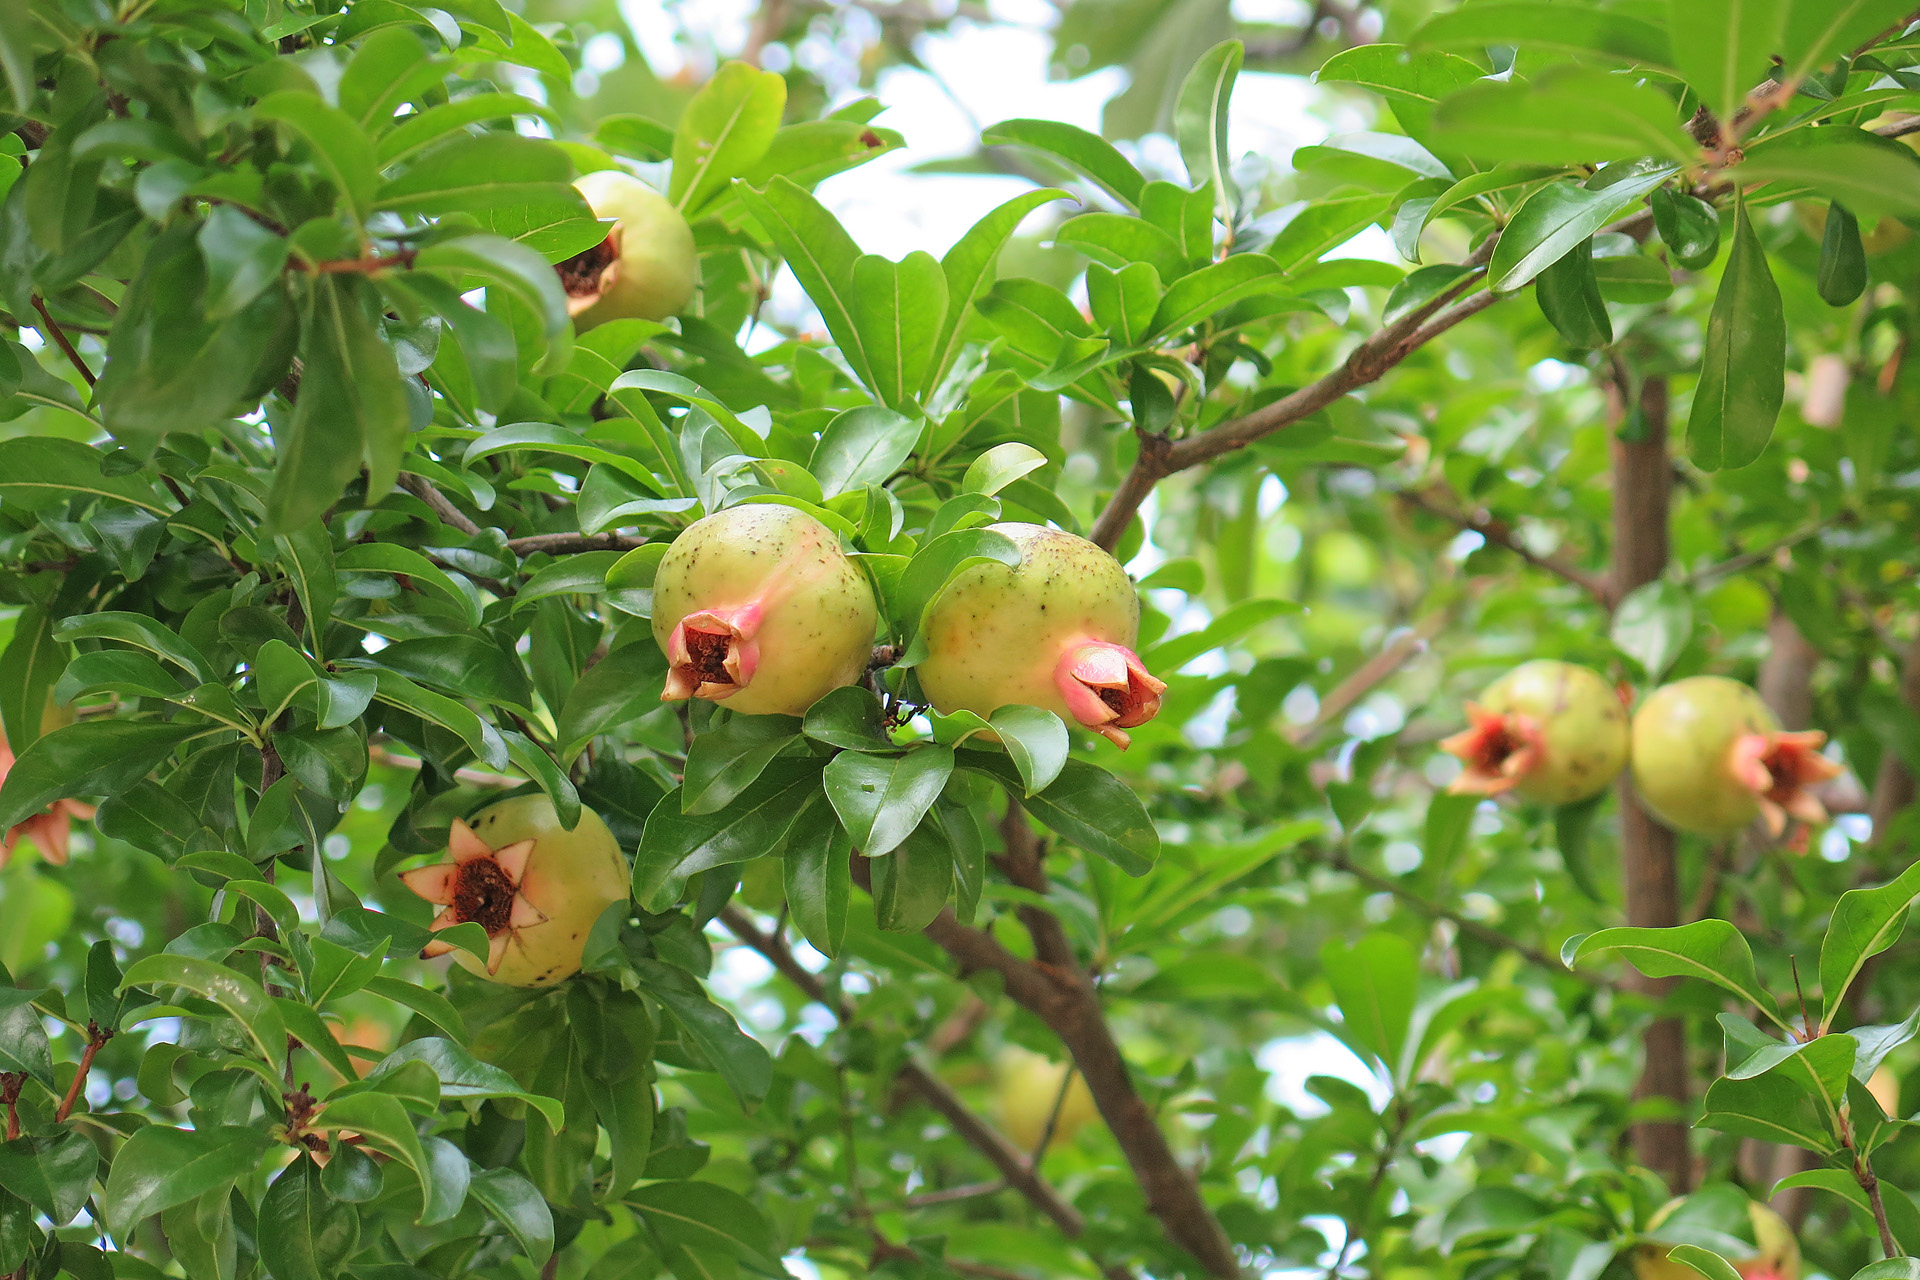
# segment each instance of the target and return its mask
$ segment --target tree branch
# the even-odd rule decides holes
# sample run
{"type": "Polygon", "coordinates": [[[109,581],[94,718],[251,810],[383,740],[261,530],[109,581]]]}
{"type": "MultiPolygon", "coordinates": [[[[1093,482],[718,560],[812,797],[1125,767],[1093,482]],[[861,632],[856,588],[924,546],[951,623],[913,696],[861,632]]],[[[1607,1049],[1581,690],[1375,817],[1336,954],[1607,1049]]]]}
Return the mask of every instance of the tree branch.
{"type": "Polygon", "coordinates": [[[31,299],[33,306],[40,316],[49,335],[90,388],[96,384],[96,376],[81,357],[59,324],[53,319],[39,293],[34,293],[31,299]]]}
{"type": "Polygon", "coordinates": [[[408,472],[401,472],[398,480],[399,486],[419,499],[432,510],[442,523],[470,537],[481,533],[480,527],[462,512],[424,476],[408,472]]]}
{"type": "Polygon", "coordinates": [[[644,545],[648,539],[612,532],[604,532],[597,534],[546,533],[508,540],[507,547],[518,556],[524,557],[539,553],[557,555],[606,550],[628,551],[644,545]]]}
{"type": "MultiPolygon", "coordinates": [[[[899,1071],[901,1081],[921,1096],[948,1121],[962,1138],[988,1158],[1002,1176],[1007,1186],[1021,1193],[1072,1239],[1085,1234],[1085,1218],[1030,1166],[1025,1154],[984,1120],[972,1112],[944,1082],[909,1058],[899,1071]]],[[[740,908],[730,905],[722,909],[718,919],[740,941],[760,954],[810,999],[824,1007],[842,1024],[850,1023],[855,1015],[851,1004],[827,989],[817,976],[800,964],[779,934],[764,931],[740,908]]],[[[1115,1280],[1128,1275],[1124,1268],[1102,1267],[1115,1280]]]]}
{"type": "MultiPolygon", "coordinates": [[[[1047,1024],[1067,1047],[1107,1126],[1121,1148],[1152,1212],[1174,1243],[1191,1253],[1212,1276],[1235,1280],[1242,1274],[1231,1242],[1201,1195],[1192,1175],[1176,1157],[1153,1112],[1138,1091],[1105,1016],[1095,983],[1075,957],[1060,921],[1044,908],[1023,905],[1018,912],[1033,939],[1036,959],[1030,963],[1009,952],[989,931],[960,923],[948,907],[924,931],[959,963],[963,975],[986,971],[999,974],[1008,995],[1047,1024]]],[[[1000,864],[1013,883],[1043,895],[1047,889],[1041,846],[1016,806],[1001,827],[1008,845],[1000,864]]]]}
{"type": "Polygon", "coordinates": [[[1439,609],[1414,627],[1404,631],[1387,646],[1327,693],[1313,719],[1288,735],[1294,746],[1303,746],[1340,718],[1370,691],[1389,678],[1408,662],[1426,651],[1429,641],[1448,621],[1451,612],[1439,609]]]}
{"type": "Polygon", "coordinates": [[[1606,581],[1556,556],[1536,554],[1523,544],[1508,525],[1483,509],[1468,511],[1460,508],[1457,501],[1442,501],[1439,495],[1444,492],[1449,499],[1455,497],[1446,486],[1437,484],[1423,489],[1402,490],[1398,496],[1407,503],[1467,531],[1479,534],[1489,543],[1509,551],[1527,563],[1578,587],[1605,608],[1611,604],[1606,581]]]}
{"type": "MultiPolygon", "coordinates": [[[[1477,273],[1425,306],[1376,332],[1357,347],[1338,369],[1264,407],[1179,440],[1149,435],[1141,440],[1141,452],[1094,526],[1091,539],[1111,552],[1153,487],[1166,476],[1212,461],[1308,417],[1360,387],[1376,381],[1424,344],[1501,298],[1488,290],[1456,302],[1458,295],[1480,279],[1477,273]]],[[[1491,253],[1491,238],[1482,250],[1491,253]]]]}
{"type": "Polygon", "coordinates": [[[1619,984],[1603,975],[1589,970],[1570,969],[1558,959],[1488,926],[1411,892],[1395,881],[1378,875],[1354,863],[1348,855],[1338,850],[1330,850],[1318,859],[1326,865],[1351,876],[1375,891],[1388,893],[1420,915],[1451,923],[1463,933],[1498,950],[1511,951],[1537,966],[1557,976],[1571,977],[1596,987],[1619,990],[1619,984]]]}

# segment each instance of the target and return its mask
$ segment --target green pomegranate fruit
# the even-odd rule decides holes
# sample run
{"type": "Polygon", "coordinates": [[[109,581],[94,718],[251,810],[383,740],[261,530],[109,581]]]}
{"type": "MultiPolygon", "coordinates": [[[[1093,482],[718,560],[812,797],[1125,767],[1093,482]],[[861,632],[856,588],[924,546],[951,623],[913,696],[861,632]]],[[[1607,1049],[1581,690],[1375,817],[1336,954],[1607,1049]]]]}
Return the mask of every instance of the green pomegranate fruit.
{"type": "Polygon", "coordinates": [[[1591,669],[1560,661],[1538,660],[1522,664],[1492,684],[1477,702],[1466,705],[1470,728],[1444,741],[1441,748],[1459,757],[1466,767],[1449,789],[1457,794],[1495,795],[1510,790],[1520,798],[1551,805],[1565,805],[1593,797],[1611,783],[1628,761],[1629,735],[1627,713],[1614,689],[1591,669]]]}
{"type": "Polygon", "coordinates": [[[639,178],[616,170],[600,170],[582,176],[575,183],[598,218],[617,221],[603,242],[557,265],[576,327],[581,331],[609,320],[627,318],[660,320],[679,312],[691,301],[699,280],[699,265],[692,231],[681,212],[639,178]]]}
{"type": "Polygon", "coordinates": [[[1124,749],[1131,741],[1125,730],[1147,723],[1158,713],[1166,684],[1150,675],[1131,647],[1137,640],[1140,607],[1134,586],[1119,563],[1099,546],[1072,534],[1032,524],[1000,523],[988,527],[1012,539],[1022,556],[1017,568],[994,562],[974,566],[957,575],[938,599],[925,625],[929,656],[917,669],[922,690],[941,713],[969,710],[986,717],[1005,705],[1024,704],[1046,709],[1105,736],[1124,749]]]}
{"type": "Polygon", "coordinates": [[[1099,1117],[1096,1105],[1083,1077],[1075,1072],[1069,1082],[1067,1065],[1011,1045],[995,1057],[994,1065],[996,1111],[1002,1132],[1018,1149],[1030,1153],[1038,1147],[1051,1119],[1053,1123],[1052,1142],[1063,1145],[1070,1142],[1080,1130],[1099,1117]]]}
{"type": "Polygon", "coordinates": [[[1784,832],[1789,816],[1811,825],[1826,821],[1826,810],[1806,787],[1839,773],[1839,767],[1817,753],[1826,736],[1818,731],[1784,732],[1757,693],[1745,685],[1724,677],[1698,676],[1661,687],[1643,701],[1632,721],[1633,777],[1641,799],[1656,817],[1675,830],[1713,836],[1730,835],[1760,817],[1775,836],[1784,832]]]}
{"type": "Polygon", "coordinates": [[[430,926],[436,931],[469,921],[481,923],[490,939],[486,964],[438,939],[428,944],[422,957],[451,953],[463,968],[509,986],[532,987],[554,984],[579,971],[588,933],[605,908],[628,897],[629,871],[616,840],[598,815],[584,808],[573,831],[564,830],[550,801],[541,794],[503,800],[482,810],[470,821],[453,822],[447,861],[401,873],[401,880],[417,895],[444,908],[430,926]]]}
{"type": "Polygon", "coordinates": [[[878,615],[870,584],[841,548],[837,536],[813,517],[785,505],[757,504],[728,508],[701,519],[680,534],[661,561],[654,581],[652,629],[671,666],[661,699],[712,698],[741,713],[801,715],[828,690],[859,681],[870,659],[878,615]]]}

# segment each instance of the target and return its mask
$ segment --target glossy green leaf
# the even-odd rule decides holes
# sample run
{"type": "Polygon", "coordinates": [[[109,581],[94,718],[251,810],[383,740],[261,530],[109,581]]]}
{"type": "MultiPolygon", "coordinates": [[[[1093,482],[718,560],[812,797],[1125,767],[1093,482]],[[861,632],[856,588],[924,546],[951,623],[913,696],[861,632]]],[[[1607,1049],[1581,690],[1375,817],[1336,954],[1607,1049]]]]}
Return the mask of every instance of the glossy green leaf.
{"type": "Polygon", "coordinates": [[[1706,471],[1748,466],[1764,452],[1783,402],[1786,332],[1781,296],[1743,205],[1736,209],[1733,244],[1708,323],[1701,373],[1687,427],[1687,448],[1694,463],[1706,471]]]}
{"type": "Polygon", "coordinates": [[[201,724],[99,719],[65,726],[39,738],[21,754],[0,785],[0,831],[12,827],[56,801],[71,796],[109,794],[131,786],[165,761],[184,741],[205,731],[201,724]]]}
{"type": "Polygon", "coordinates": [[[697,815],[718,812],[758,778],[775,757],[800,738],[800,720],[789,715],[737,716],[697,737],[689,749],[680,793],[683,812],[697,815]]]}
{"type": "Polygon", "coordinates": [[[127,1241],[140,1221],[170,1207],[187,1202],[253,1174],[272,1145],[263,1133],[250,1128],[225,1126],[191,1130],[152,1124],[135,1132],[114,1157],[101,1205],[103,1224],[115,1238],[127,1241]]]}
{"type": "Polygon", "coordinates": [[[1561,64],[1548,68],[1530,82],[1474,86],[1450,96],[1435,115],[1435,145],[1492,160],[1549,165],[1573,165],[1656,156],[1683,164],[1693,161],[1698,148],[1681,132],[1675,104],[1667,95],[1628,76],[1561,64]]]}
{"type": "Polygon", "coordinates": [[[1497,242],[1488,269],[1489,286],[1496,291],[1511,291],[1531,282],[1542,271],[1602,229],[1672,173],[1669,167],[1627,175],[1605,186],[1594,185],[1607,169],[1586,184],[1554,183],[1535,191],[1516,211],[1497,242]]]}
{"type": "Polygon", "coordinates": [[[1593,264],[1592,242],[1587,240],[1538,274],[1534,282],[1537,303],[1543,313],[1568,345],[1580,349],[1594,349],[1612,344],[1613,332],[1593,264]]]}
{"type": "Polygon", "coordinates": [[[875,405],[840,412],[823,430],[807,467],[819,482],[827,498],[889,479],[908,457],[921,436],[922,423],[875,405]]]}
{"type": "Polygon", "coordinates": [[[1228,149],[1228,108],[1237,76],[1244,59],[1244,46],[1238,41],[1225,41],[1202,54],[1184,79],[1174,109],[1174,133],[1193,186],[1212,186],[1220,215],[1230,219],[1239,192],[1232,176],[1232,158],[1228,149]]]}
{"type": "Polygon", "coordinates": [[[855,751],[841,752],[827,765],[823,778],[827,797],[860,853],[873,859],[893,851],[917,828],[940,793],[954,767],[954,754],[950,748],[927,745],[893,757],[874,756],[855,751]]]}
{"type": "Polygon", "coordinates": [[[783,862],[783,879],[787,905],[796,926],[811,945],[828,957],[837,957],[844,942],[851,891],[852,842],[837,822],[830,820],[828,803],[823,796],[814,796],[796,819],[783,862]]]}
{"type": "Polygon", "coordinates": [[[310,1155],[303,1154],[270,1185],[260,1204],[258,1238],[260,1255],[275,1280],[335,1280],[347,1258],[353,1254],[360,1237],[359,1216],[352,1206],[332,1200],[322,1186],[320,1170],[310,1155]]]}
{"type": "Polygon", "coordinates": [[[1905,928],[1911,903],[1920,892],[1920,865],[1915,865],[1885,885],[1869,889],[1855,889],[1842,894],[1834,908],[1822,942],[1819,969],[1823,1007],[1819,1025],[1824,1032],[1842,1008],[1847,992],[1869,958],[1886,950],[1905,928]]]}
{"type": "Polygon", "coordinates": [[[744,62],[730,61],[721,67],[684,108],[674,135],[669,199],[683,211],[696,211],[734,178],[747,172],[767,151],[779,129],[787,95],[786,81],[776,74],[760,70],[744,62]]]}
{"type": "Polygon", "coordinates": [[[1618,950],[1647,977],[1686,977],[1708,981],[1742,998],[1783,1027],[1787,1026],[1774,1010],[1774,1001],[1759,984],[1748,942],[1730,922],[1717,919],[1707,919],[1672,928],[1613,928],[1571,938],[1562,947],[1562,960],[1570,967],[1601,950],[1618,950]]]}
{"type": "Polygon", "coordinates": [[[1673,255],[1676,265],[1693,270],[1709,265],[1717,254],[1720,241],[1720,222],[1717,210],[1697,197],[1662,186],[1651,193],[1649,200],[1658,233],[1673,255]]]}
{"type": "Polygon", "coordinates": [[[946,309],[920,391],[922,395],[929,394],[958,359],[965,342],[966,321],[973,311],[973,305],[992,283],[1002,249],[1028,215],[1045,204],[1070,198],[1065,192],[1047,189],[1022,194],[1004,203],[975,223],[940,261],[945,281],[946,309]]]}
{"type": "Polygon", "coordinates": [[[1769,76],[1772,57],[1780,51],[1789,0],[1670,0],[1667,17],[1675,67],[1719,120],[1729,123],[1749,91],[1769,76]]]}
{"type": "Polygon", "coordinates": [[[1104,139],[1081,128],[1061,121],[1030,119],[1016,119],[999,122],[982,131],[981,140],[988,145],[1019,145],[1042,151],[1059,158],[1094,181],[1103,189],[1130,209],[1138,209],[1145,180],[1137,168],[1104,139]]]}
{"type": "Polygon", "coordinates": [[[1858,299],[1865,289],[1868,277],[1866,261],[1857,221],[1845,207],[1836,202],[1828,207],[1816,278],[1816,286],[1822,300],[1833,306],[1846,306],[1858,299]]]}
{"type": "Polygon", "coordinates": [[[665,908],[677,899],[688,877],[715,867],[744,862],[777,850],[793,821],[802,800],[818,788],[818,763],[805,761],[782,761],[771,765],[725,807],[709,814],[685,814],[677,790],[663,798],[648,817],[634,861],[633,886],[635,899],[649,910],[665,908]]]}
{"type": "MultiPolygon", "coordinates": [[[[1115,864],[1129,875],[1141,875],[1150,870],[1160,855],[1161,839],[1138,796],[1109,771],[1084,761],[1069,760],[1051,785],[1022,801],[1032,816],[1062,838],[1115,864]]],[[[959,758],[960,767],[989,775],[1006,787],[1010,795],[1025,792],[1018,770],[1006,756],[971,750],[959,758]]]]}
{"type": "Polygon", "coordinates": [[[147,955],[127,969],[122,986],[174,986],[215,1002],[241,1026],[264,1061],[278,1065],[286,1051],[286,1027],[278,1009],[256,981],[226,966],[194,956],[167,954],[147,955]]]}

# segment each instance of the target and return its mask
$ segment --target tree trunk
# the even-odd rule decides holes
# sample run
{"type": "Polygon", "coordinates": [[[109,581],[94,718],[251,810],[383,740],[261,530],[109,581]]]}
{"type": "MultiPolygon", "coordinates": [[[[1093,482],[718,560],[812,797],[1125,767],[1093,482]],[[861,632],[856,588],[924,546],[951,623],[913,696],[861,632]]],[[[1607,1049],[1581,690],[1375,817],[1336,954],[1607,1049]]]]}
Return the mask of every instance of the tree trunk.
{"type": "MultiPolygon", "coordinates": [[[[1641,439],[1632,442],[1615,439],[1612,446],[1614,541],[1610,592],[1615,603],[1636,588],[1659,578],[1668,565],[1671,465],[1668,455],[1668,388],[1665,379],[1648,377],[1639,391],[1641,439]]],[[[1636,927],[1669,927],[1680,923],[1674,836],[1641,807],[1628,777],[1620,783],[1622,856],[1628,922],[1636,927]]],[[[1684,1110],[1690,1091],[1684,1025],[1678,1018],[1662,1017],[1651,1024],[1645,1034],[1646,1057],[1634,1099],[1665,1098],[1684,1110]]],[[[1676,1194],[1687,1191],[1692,1173],[1685,1119],[1644,1120],[1631,1128],[1635,1158],[1661,1175],[1676,1194]]],[[[1656,1000],[1666,996],[1671,979],[1650,979],[1634,974],[1631,985],[1656,1000]]],[[[1625,418],[1627,388],[1617,388],[1614,396],[1618,416],[1625,418]]]]}

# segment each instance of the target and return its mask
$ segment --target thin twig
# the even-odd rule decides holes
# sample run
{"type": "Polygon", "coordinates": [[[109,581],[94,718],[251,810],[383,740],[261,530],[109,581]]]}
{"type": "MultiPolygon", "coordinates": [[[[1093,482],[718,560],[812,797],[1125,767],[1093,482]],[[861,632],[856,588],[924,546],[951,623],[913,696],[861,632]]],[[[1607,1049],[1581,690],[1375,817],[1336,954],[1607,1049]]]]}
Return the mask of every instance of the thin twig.
{"type": "Polygon", "coordinates": [[[1312,721],[1289,733],[1289,740],[1296,746],[1304,746],[1330,725],[1342,718],[1351,707],[1410,661],[1425,651],[1431,638],[1441,630],[1450,616],[1449,611],[1441,610],[1431,615],[1415,627],[1402,632],[1391,644],[1366,662],[1327,694],[1312,721]]]}
{"type": "Polygon", "coordinates": [[[90,1020],[87,1027],[88,1039],[78,1063],[75,1075],[55,1114],[56,1123],[67,1121],[83,1091],[95,1057],[100,1048],[115,1034],[111,1029],[104,1030],[90,1020]]]}
{"type": "Polygon", "coordinates": [[[419,499],[432,510],[442,523],[470,537],[481,533],[480,527],[463,513],[425,477],[414,473],[402,472],[398,479],[399,485],[419,499]]]}
{"type": "Polygon", "coordinates": [[[646,544],[647,539],[613,532],[594,534],[546,533],[508,540],[507,547],[517,555],[524,557],[539,553],[555,555],[607,550],[629,551],[646,544]]]}
{"type": "Polygon", "coordinates": [[[44,322],[47,332],[90,388],[96,384],[96,376],[81,357],[61,327],[51,316],[42,298],[36,293],[31,297],[32,304],[44,322]]]}
{"type": "Polygon", "coordinates": [[[1439,492],[1452,493],[1443,484],[1425,488],[1402,490],[1398,496],[1408,504],[1453,524],[1463,530],[1479,534],[1489,543],[1511,552],[1527,563],[1578,587],[1604,607],[1610,603],[1606,584],[1601,578],[1567,562],[1559,556],[1537,554],[1527,547],[1507,524],[1484,510],[1465,511],[1456,502],[1442,501],[1439,492]]]}
{"type": "Polygon", "coordinates": [[[5,1140],[10,1142],[19,1137],[21,1132],[17,1106],[21,1092],[28,1077],[25,1072],[0,1072],[0,1101],[4,1102],[6,1110],[5,1140]]]}
{"type": "Polygon", "coordinates": [[[1618,985],[1604,975],[1588,970],[1570,969],[1558,959],[1453,910],[1415,894],[1392,880],[1377,875],[1356,864],[1340,850],[1330,850],[1319,859],[1335,869],[1350,875],[1375,891],[1388,893],[1421,915],[1450,922],[1463,932],[1490,946],[1514,952],[1531,963],[1558,976],[1569,976],[1593,986],[1618,990],[1618,985]]]}

